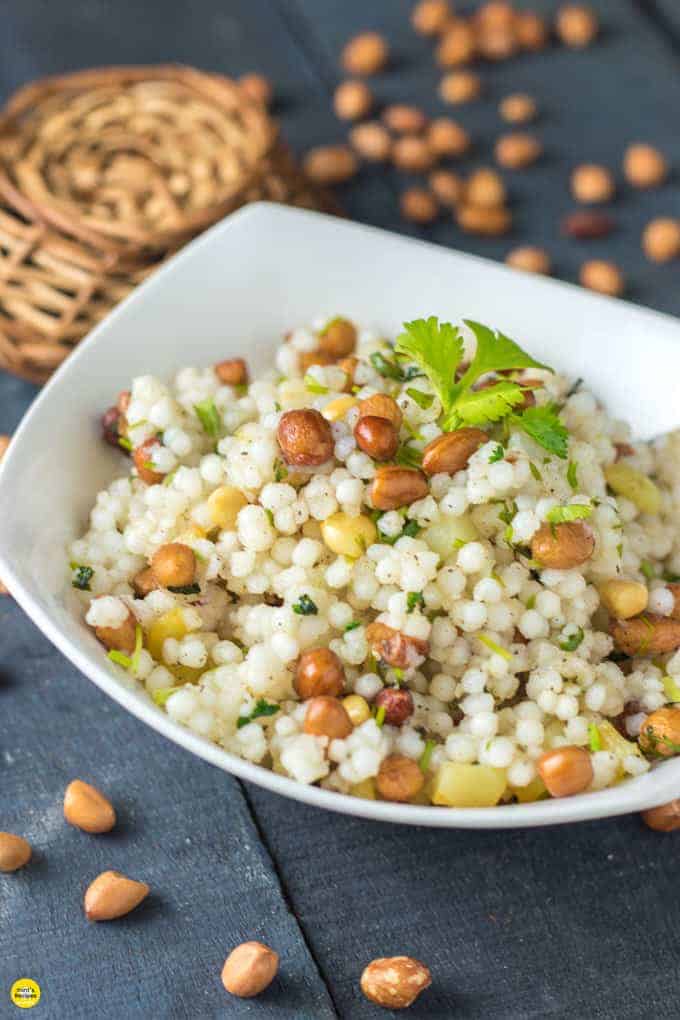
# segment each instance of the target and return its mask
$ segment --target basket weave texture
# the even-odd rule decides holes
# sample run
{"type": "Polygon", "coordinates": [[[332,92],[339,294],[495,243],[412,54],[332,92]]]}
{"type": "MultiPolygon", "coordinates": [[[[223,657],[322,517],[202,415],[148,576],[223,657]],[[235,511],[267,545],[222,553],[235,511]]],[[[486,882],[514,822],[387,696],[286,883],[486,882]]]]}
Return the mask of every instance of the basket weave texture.
{"type": "Polygon", "coordinates": [[[332,211],[332,204],[303,177],[287,148],[278,140],[276,127],[264,108],[245,97],[235,81],[189,68],[162,65],[157,67],[122,67],[98,69],[44,79],[18,90],[0,113],[0,367],[37,383],[43,382],[84,335],[164,259],[193,236],[244,203],[262,198],[332,211]]]}

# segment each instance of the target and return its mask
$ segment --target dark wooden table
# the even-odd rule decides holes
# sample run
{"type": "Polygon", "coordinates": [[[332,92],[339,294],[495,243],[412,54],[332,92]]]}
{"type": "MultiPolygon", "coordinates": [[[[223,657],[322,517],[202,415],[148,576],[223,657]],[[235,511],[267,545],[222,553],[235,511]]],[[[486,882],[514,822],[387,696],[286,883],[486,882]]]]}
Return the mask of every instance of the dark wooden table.
{"type": "MultiPolygon", "coordinates": [[[[680,1017],[678,842],[646,831],[636,817],[550,830],[502,833],[444,832],[379,825],[316,811],[244,785],[179,750],[123,712],[61,658],[8,598],[0,601],[0,828],[25,833],[37,851],[30,869],[0,880],[0,1018],[16,1016],[8,988],[18,977],[32,977],[42,985],[42,1000],[32,1015],[60,1020],[273,1017],[282,1020],[360,1019],[387,1015],[364,1000],[357,986],[362,967],[374,956],[409,953],[429,963],[435,982],[408,1015],[466,1020],[625,1020],[680,1017]],[[154,892],[142,909],[114,925],[89,926],[80,911],[83,887],[104,868],[117,868],[149,882],[154,892]],[[281,976],[258,1001],[228,998],[218,976],[228,949],[245,938],[262,938],[282,954],[281,976]],[[64,786],[78,776],[106,789],[120,809],[121,823],[111,835],[92,838],[65,826],[60,812],[64,786]]],[[[622,150],[633,139],[656,142],[680,168],[680,6],[676,0],[599,0],[604,30],[599,44],[583,54],[559,49],[484,70],[488,98],[456,113],[478,143],[467,167],[486,160],[498,129],[497,99],[512,89],[533,92],[544,111],[537,126],[546,145],[546,157],[531,171],[508,175],[518,224],[514,238],[488,241],[463,237],[449,221],[426,230],[406,227],[395,212],[401,181],[395,173],[363,172],[342,197],[354,218],[499,258],[519,240],[547,246],[558,274],[573,280],[585,257],[612,257],[628,273],[632,299],[680,314],[677,263],[658,268],[645,261],[638,244],[642,227],[654,214],[680,215],[677,175],[660,191],[623,195],[612,207],[620,228],[611,238],[587,248],[559,237],[558,217],[571,206],[565,184],[571,166],[584,159],[619,167],[622,150]]],[[[274,80],[285,134],[298,149],[344,136],[329,107],[340,46],[352,33],[370,26],[385,31],[394,49],[392,70],[374,81],[379,100],[415,101],[434,113],[436,73],[427,44],[408,27],[408,0],[144,0],[4,0],[0,33],[0,90],[3,95],[34,76],[101,63],[179,60],[231,74],[259,68],[274,80]]],[[[0,374],[0,432],[12,432],[36,392],[32,387],[0,374]]]]}

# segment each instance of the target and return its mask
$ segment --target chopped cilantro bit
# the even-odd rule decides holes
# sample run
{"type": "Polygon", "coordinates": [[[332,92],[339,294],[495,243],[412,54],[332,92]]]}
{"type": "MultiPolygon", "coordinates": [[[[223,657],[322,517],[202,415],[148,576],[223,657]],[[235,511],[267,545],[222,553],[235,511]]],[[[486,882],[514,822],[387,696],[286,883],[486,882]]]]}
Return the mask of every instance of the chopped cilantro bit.
{"type": "Polygon", "coordinates": [[[132,451],[133,447],[131,441],[127,437],[123,436],[118,436],[118,445],[127,451],[132,451]]]}
{"type": "Polygon", "coordinates": [[[310,393],[322,395],[327,394],[329,391],[328,387],[320,383],[309,373],[307,373],[304,378],[305,387],[310,393]]]}
{"type": "Polygon", "coordinates": [[[394,459],[396,463],[407,467],[420,468],[422,461],[422,452],[414,449],[406,443],[398,449],[394,459]]]}
{"type": "Polygon", "coordinates": [[[175,691],[179,690],[182,685],[177,685],[163,688],[159,688],[152,693],[152,699],[158,707],[163,707],[169,698],[175,691]]]}
{"type": "Polygon", "coordinates": [[[316,605],[306,593],[301,595],[298,601],[292,605],[292,609],[296,614],[305,616],[318,614],[318,609],[316,605]]]}
{"type": "Polygon", "coordinates": [[[199,594],[201,590],[198,583],[195,582],[185,586],[168,586],[167,590],[175,594],[190,595],[199,594]]]}
{"type": "Polygon", "coordinates": [[[262,717],[268,717],[276,714],[279,710],[279,705],[268,702],[264,699],[258,699],[253,709],[249,715],[245,716],[240,716],[237,721],[237,729],[240,729],[256,719],[262,717]]]}
{"type": "Polygon", "coordinates": [[[567,480],[573,491],[577,491],[578,485],[577,470],[578,466],[577,462],[569,460],[567,471],[567,480]]]}
{"type": "Polygon", "coordinates": [[[665,571],[662,575],[664,581],[668,583],[680,583],[680,575],[671,572],[665,571]]]}
{"type": "Polygon", "coordinates": [[[569,398],[578,392],[581,387],[583,383],[583,378],[578,378],[571,387],[567,393],[567,398],[569,398]]]}
{"type": "Polygon", "coordinates": [[[512,525],[508,524],[505,529],[504,534],[504,538],[507,544],[512,545],[514,541],[514,533],[512,525]]]}
{"type": "Polygon", "coordinates": [[[129,669],[132,663],[132,659],[116,649],[108,651],[107,656],[110,660],[126,669],[129,669]]]}
{"type": "Polygon", "coordinates": [[[423,609],[425,604],[424,598],[422,592],[418,591],[414,592],[408,592],[407,597],[407,613],[412,613],[416,608],[423,609]]]}
{"type": "Polygon", "coordinates": [[[377,708],[375,716],[375,720],[378,727],[382,727],[385,719],[386,710],[384,705],[382,705],[377,708]]]}
{"type": "Polygon", "coordinates": [[[131,670],[135,671],[139,664],[140,655],[143,645],[143,631],[141,626],[137,623],[135,634],[135,646],[131,662],[131,670]]]}
{"type": "Polygon", "coordinates": [[[506,524],[510,524],[516,514],[518,509],[516,504],[513,500],[513,502],[504,506],[503,510],[499,512],[498,516],[501,521],[506,524]]]}
{"type": "Polygon", "coordinates": [[[654,567],[649,561],[643,560],[640,565],[640,570],[643,574],[649,581],[653,580],[656,576],[656,572],[654,567]]]}
{"type": "Polygon", "coordinates": [[[570,504],[563,506],[558,506],[551,509],[546,516],[546,521],[553,525],[586,519],[592,515],[592,506],[580,504],[570,504]]]}
{"type": "Polygon", "coordinates": [[[409,365],[404,372],[404,381],[411,381],[417,378],[425,378],[425,373],[421,372],[416,365],[409,365]]]}
{"type": "Polygon", "coordinates": [[[418,762],[420,768],[423,773],[427,773],[429,766],[432,753],[436,745],[436,741],[430,739],[426,741],[425,748],[418,762]]]}
{"type": "Polygon", "coordinates": [[[403,381],[404,374],[400,366],[395,362],[386,358],[380,351],[375,351],[370,356],[371,363],[376,371],[383,377],[392,379],[396,381],[403,381]]]}
{"type": "Polygon", "coordinates": [[[269,523],[273,525],[274,523],[274,515],[273,511],[269,508],[265,508],[265,512],[269,521],[269,523]]]}
{"type": "Polygon", "coordinates": [[[505,454],[505,450],[502,444],[497,444],[489,458],[489,463],[495,463],[500,461],[504,459],[505,454]]]}
{"type": "Polygon", "coordinates": [[[286,467],[283,462],[277,459],[274,465],[274,477],[276,482],[280,482],[284,480],[288,477],[288,471],[286,467]]]}
{"type": "Polygon", "coordinates": [[[148,460],[144,461],[142,466],[147,470],[154,472],[158,471],[157,467],[152,461],[148,460]]]}
{"type": "Polygon", "coordinates": [[[477,635],[479,641],[487,647],[492,652],[501,656],[507,661],[512,661],[513,653],[503,647],[484,634],[477,635]]]}
{"type": "Polygon", "coordinates": [[[416,520],[409,520],[405,525],[402,531],[402,536],[412,537],[416,537],[420,532],[422,530],[420,525],[418,524],[416,520]]]}
{"type": "Polygon", "coordinates": [[[621,558],[623,553],[623,543],[618,543],[616,547],[617,554],[619,558],[621,558]]]}
{"type": "Polygon", "coordinates": [[[72,562],[70,566],[74,574],[72,581],[72,586],[77,589],[83,591],[91,591],[91,587],[90,582],[94,574],[94,569],[88,566],[72,562]]]}
{"type": "Polygon", "coordinates": [[[566,459],[568,450],[568,433],[566,428],[560,420],[555,405],[547,405],[528,407],[521,415],[513,414],[511,420],[513,424],[524,432],[539,445],[561,459],[566,459]]]}
{"type": "Polygon", "coordinates": [[[600,731],[595,723],[591,723],[588,725],[589,745],[590,751],[594,753],[598,751],[602,750],[602,741],[600,731]]]}
{"type": "Polygon", "coordinates": [[[414,388],[407,388],[406,393],[421,409],[429,409],[434,401],[434,395],[426,393],[414,388]]]}
{"type": "Polygon", "coordinates": [[[529,465],[532,476],[535,480],[541,482],[542,480],[542,476],[540,471],[533,461],[529,461],[529,465]]]}
{"type": "Polygon", "coordinates": [[[558,645],[562,650],[568,652],[573,652],[578,648],[584,639],[584,631],[580,626],[575,633],[569,636],[562,642],[558,645]]]}
{"type": "Polygon", "coordinates": [[[217,437],[219,432],[221,423],[218,411],[211,397],[193,406],[205,433],[215,438],[217,437]]]}
{"type": "Polygon", "coordinates": [[[346,625],[344,629],[344,633],[347,633],[356,629],[360,627],[361,625],[360,621],[353,621],[346,625]]]}

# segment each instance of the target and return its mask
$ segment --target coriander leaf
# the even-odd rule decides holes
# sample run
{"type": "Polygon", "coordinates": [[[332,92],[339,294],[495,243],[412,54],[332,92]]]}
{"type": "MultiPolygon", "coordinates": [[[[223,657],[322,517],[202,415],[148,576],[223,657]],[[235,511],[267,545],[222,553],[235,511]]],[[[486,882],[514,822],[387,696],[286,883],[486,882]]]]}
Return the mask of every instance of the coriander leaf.
{"type": "Polygon", "coordinates": [[[403,444],[397,451],[394,458],[396,463],[406,467],[416,468],[420,468],[422,463],[422,452],[411,447],[407,444],[403,444]]]}
{"type": "Polygon", "coordinates": [[[567,637],[564,641],[559,644],[559,646],[563,651],[572,652],[578,648],[584,639],[584,633],[583,629],[579,627],[575,633],[567,637]]]}
{"type": "Polygon", "coordinates": [[[421,409],[428,409],[432,404],[434,400],[434,395],[426,393],[415,388],[407,388],[406,393],[421,409]]]}
{"type": "Polygon", "coordinates": [[[494,332],[490,328],[472,320],[463,320],[473,333],[477,343],[476,353],[469,367],[455,388],[454,399],[462,392],[470,387],[482,376],[490,372],[497,372],[525,368],[537,368],[552,371],[549,367],[535,360],[520,347],[517,343],[498,331],[494,332]]]}
{"type": "Polygon", "coordinates": [[[505,453],[505,449],[501,444],[497,444],[489,458],[489,463],[495,463],[501,461],[504,457],[505,453]]]}
{"type": "Polygon", "coordinates": [[[88,566],[75,563],[71,563],[71,568],[74,574],[72,581],[72,586],[77,589],[83,591],[91,591],[91,587],[90,582],[94,574],[94,569],[88,566]]]}
{"type": "Polygon", "coordinates": [[[640,570],[647,579],[651,581],[656,577],[656,573],[654,567],[649,561],[643,560],[640,565],[640,570]]]}
{"type": "Polygon", "coordinates": [[[567,459],[568,441],[568,433],[566,428],[559,419],[554,405],[532,406],[519,415],[513,415],[512,423],[523,431],[540,446],[562,459],[567,459]]]}
{"type": "Polygon", "coordinates": [[[533,461],[529,461],[529,465],[532,476],[535,480],[541,482],[542,480],[542,476],[540,471],[533,461]]]}
{"type": "Polygon", "coordinates": [[[380,351],[375,351],[370,356],[370,360],[375,370],[382,376],[386,378],[390,378],[396,381],[403,381],[404,375],[400,366],[386,358],[380,351]]]}
{"type": "Polygon", "coordinates": [[[249,723],[260,717],[268,717],[276,714],[279,710],[279,705],[268,702],[264,699],[258,699],[255,706],[249,715],[245,716],[240,716],[237,721],[237,729],[241,729],[249,723]]]}
{"type": "Polygon", "coordinates": [[[574,461],[569,461],[567,472],[567,480],[573,491],[576,491],[578,484],[577,472],[578,464],[574,461]]]}
{"type": "Polygon", "coordinates": [[[508,380],[503,380],[488,388],[477,390],[468,390],[460,395],[444,421],[443,428],[449,430],[465,425],[476,425],[498,421],[508,415],[524,398],[524,392],[521,386],[508,380]]]}
{"type": "Polygon", "coordinates": [[[404,527],[402,532],[402,536],[412,537],[416,537],[422,529],[415,520],[409,520],[404,527]]]}
{"type": "Polygon", "coordinates": [[[211,397],[193,406],[205,433],[213,437],[217,437],[220,429],[221,421],[215,404],[211,397]]]}
{"type": "Polygon", "coordinates": [[[551,524],[558,524],[571,522],[586,519],[592,515],[592,507],[588,505],[578,504],[570,504],[563,506],[558,506],[551,509],[546,515],[545,520],[551,524]]]}
{"type": "Polygon", "coordinates": [[[292,607],[294,613],[305,616],[318,614],[318,608],[307,593],[301,595],[299,599],[292,607]]]}
{"type": "Polygon", "coordinates": [[[409,357],[426,375],[438,396],[445,412],[450,410],[452,403],[455,371],[464,357],[464,344],[459,330],[450,323],[440,323],[435,315],[426,319],[419,319],[404,323],[405,332],[396,339],[395,350],[399,353],[409,357]]]}
{"type": "Polygon", "coordinates": [[[416,608],[423,609],[425,604],[424,598],[422,592],[418,591],[414,592],[408,592],[407,597],[407,613],[412,613],[416,608]]]}
{"type": "Polygon", "coordinates": [[[360,627],[361,625],[359,621],[353,621],[346,625],[344,629],[344,633],[347,633],[360,627]]]}

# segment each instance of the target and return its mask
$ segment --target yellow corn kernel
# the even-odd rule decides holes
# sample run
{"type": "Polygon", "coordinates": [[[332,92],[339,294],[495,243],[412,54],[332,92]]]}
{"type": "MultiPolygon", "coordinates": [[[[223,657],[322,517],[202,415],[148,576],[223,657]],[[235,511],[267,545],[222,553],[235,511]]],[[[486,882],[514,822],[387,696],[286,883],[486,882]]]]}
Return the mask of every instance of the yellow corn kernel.
{"type": "Polygon", "coordinates": [[[516,798],[519,803],[533,803],[548,796],[548,792],[540,776],[536,776],[530,783],[523,787],[518,787],[510,786],[509,789],[516,798]]]}
{"type": "Polygon", "coordinates": [[[355,397],[348,395],[343,395],[332,400],[323,408],[322,415],[329,421],[333,422],[342,419],[351,408],[356,405],[358,401],[355,397]]]}
{"type": "Polygon", "coordinates": [[[359,726],[369,718],[371,714],[370,708],[366,700],[360,695],[353,694],[346,697],[341,701],[354,727],[359,726]]]}
{"type": "Polygon", "coordinates": [[[354,785],[350,789],[350,795],[371,800],[376,800],[376,795],[375,782],[373,778],[368,778],[354,785]]]}
{"type": "Polygon", "coordinates": [[[622,462],[609,464],[604,470],[604,474],[609,487],[617,494],[628,498],[644,514],[658,514],[661,504],[661,493],[653,481],[641,472],[622,462]]]}
{"type": "Polygon", "coordinates": [[[212,523],[222,530],[234,530],[236,526],[236,521],[239,511],[249,502],[244,494],[237,487],[224,485],[219,487],[212,492],[207,501],[208,509],[212,523]]]}
{"type": "Polygon", "coordinates": [[[434,778],[431,797],[433,804],[454,807],[486,807],[495,806],[501,798],[506,788],[506,770],[479,764],[469,764],[450,762],[445,762],[439,768],[434,778]]]}
{"type": "Polygon", "coordinates": [[[342,512],[338,512],[321,523],[321,533],[323,541],[330,550],[338,555],[354,558],[360,557],[370,545],[376,541],[377,535],[377,529],[374,523],[368,516],[362,515],[352,517],[342,512]]]}
{"type": "Polygon", "coordinates": [[[449,558],[460,544],[476,540],[479,536],[477,531],[469,516],[465,514],[459,517],[446,517],[440,522],[429,527],[418,536],[435,552],[443,559],[449,558]]]}

